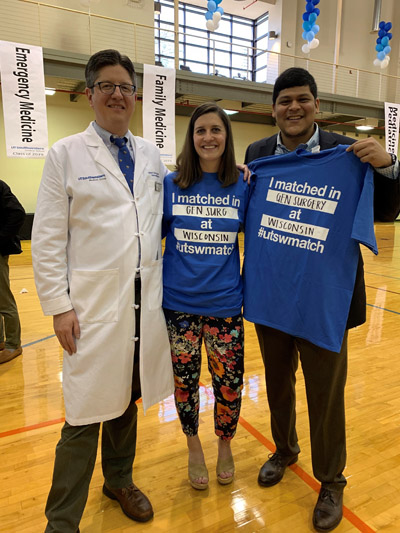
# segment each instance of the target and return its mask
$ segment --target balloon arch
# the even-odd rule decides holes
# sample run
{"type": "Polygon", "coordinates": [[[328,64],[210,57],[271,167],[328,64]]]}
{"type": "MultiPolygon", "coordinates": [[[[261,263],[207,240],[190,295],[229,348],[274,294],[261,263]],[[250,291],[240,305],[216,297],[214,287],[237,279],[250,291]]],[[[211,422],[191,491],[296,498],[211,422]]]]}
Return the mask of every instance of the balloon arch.
{"type": "Polygon", "coordinates": [[[317,18],[320,13],[320,9],[315,6],[319,4],[320,0],[307,0],[304,13],[302,17],[303,21],[302,25],[303,31],[302,37],[306,42],[302,47],[303,53],[309,53],[311,49],[316,49],[319,45],[319,41],[316,36],[320,30],[320,26],[316,24],[317,18]]]}
{"type": "Polygon", "coordinates": [[[392,28],[392,23],[390,22],[381,21],[379,24],[378,38],[376,39],[376,43],[375,49],[377,53],[377,56],[373,63],[383,69],[389,65],[391,48],[389,42],[392,38],[392,34],[390,31],[392,28]]]}

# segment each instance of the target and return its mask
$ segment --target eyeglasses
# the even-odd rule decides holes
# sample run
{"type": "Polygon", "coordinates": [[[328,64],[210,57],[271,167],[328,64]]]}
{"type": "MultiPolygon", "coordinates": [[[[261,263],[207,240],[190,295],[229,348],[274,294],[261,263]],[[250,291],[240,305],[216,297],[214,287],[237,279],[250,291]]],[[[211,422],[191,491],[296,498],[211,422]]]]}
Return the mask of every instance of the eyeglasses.
{"type": "Polygon", "coordinates": [[[108,95],[112,95],[115,91],[118,86],[122,95],[131,96],[135,93],[136,89],[136,85],[124,84],[116,84],[109,82],[96,82],[91,88],[98,86],[101,92],[108,95]]]}

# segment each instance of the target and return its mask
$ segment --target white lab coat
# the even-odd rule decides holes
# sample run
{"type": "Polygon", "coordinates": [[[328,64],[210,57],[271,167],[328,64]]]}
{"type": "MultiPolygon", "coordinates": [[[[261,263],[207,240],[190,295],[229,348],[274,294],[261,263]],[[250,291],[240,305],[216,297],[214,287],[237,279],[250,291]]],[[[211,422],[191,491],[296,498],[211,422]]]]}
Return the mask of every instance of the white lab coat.
{"type": "Polygon", "coordinates": [[[32,254],[37,291],[45,315],[53,315],[74,309],[79,320],[81,335],[77,343],[77,352],[71,356],[64,352],[63,388],[67,422],[74,426],[115,419],[125,411],[130,402],[134,349],[135,343],[140,337],[140,375],[143,406],[144,410],[173,393],[173,376],[169,342],[162,307],[162,276],[161,225],[163,206],[163,179],[167,169],[161,162],[158,149],[148,141],[129,133],[135,152],[134,198],[131,193],[121,170],[91,124],[86,131],[55,142],[46,159],[39,193],[32,234],[32,254]],[[141,323],[140,332],[135,331],[135,276],[139,260],[139,241],[140,245],[141,309],[141,323]]]}

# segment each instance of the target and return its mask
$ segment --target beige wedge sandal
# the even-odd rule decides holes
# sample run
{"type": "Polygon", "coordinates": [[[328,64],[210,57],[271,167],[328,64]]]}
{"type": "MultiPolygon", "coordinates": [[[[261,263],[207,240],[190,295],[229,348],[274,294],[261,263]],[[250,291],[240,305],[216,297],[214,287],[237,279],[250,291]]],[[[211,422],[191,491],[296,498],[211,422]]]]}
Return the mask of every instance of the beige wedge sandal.
{"type": "Polygon", "coordinates": [[[222,485],[228,485],[233,481],[234,477],[235,467],[233,457],[222,460],[217,461],[216,471],[217,477],[218,482],[222,485]],[[219,475],[223,472],[227,472],[232,474],[231,477],[223,478],[219,475]]]}
{"type": "Polygon", "coordinates": [[[189,462],[188,467],[188,472],[190,485],[195,489],[200,490],[204,490],[208,488],[208,483],[199,483],[194,480],[202,477],[209,479],[207,468],[205,464],[195,464],[189,462]]]}

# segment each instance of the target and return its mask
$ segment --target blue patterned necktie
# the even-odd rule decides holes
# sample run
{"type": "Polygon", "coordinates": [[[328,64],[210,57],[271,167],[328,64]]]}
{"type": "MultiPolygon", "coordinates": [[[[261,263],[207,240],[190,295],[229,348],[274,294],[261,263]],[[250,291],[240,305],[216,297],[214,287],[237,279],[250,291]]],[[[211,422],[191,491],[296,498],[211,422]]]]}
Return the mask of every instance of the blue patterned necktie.
{"type": "Polygon", "coordinates": [[[111,142],[115,144],[118,148],[118,160],[120,168],[123,174],[133,195],[133,188],[134,166],[134,162],[130,154],[127,144],[128,139],[126,137],[120,138],[112,135],[110,138],[111,142]]]}

